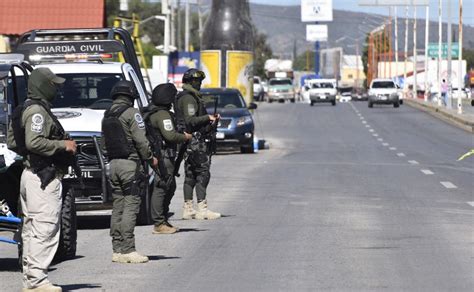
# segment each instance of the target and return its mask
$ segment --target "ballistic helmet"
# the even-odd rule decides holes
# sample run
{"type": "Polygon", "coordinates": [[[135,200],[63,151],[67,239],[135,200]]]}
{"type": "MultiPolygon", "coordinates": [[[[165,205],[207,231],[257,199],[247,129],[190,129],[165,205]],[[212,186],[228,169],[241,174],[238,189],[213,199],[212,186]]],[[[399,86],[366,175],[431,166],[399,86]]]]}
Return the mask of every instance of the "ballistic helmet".
{"type": "Polygon", "coordinates": [[[160,84],[153,89],[152,96],[152,100],[153,104],[158,106],[161,105],[167,106],[174,102],[177,91],[176,87],[171,83],[162,83],[164,84],[160,84]]]}
{"type": "Polygon", "coordinates": [[[187,70],[184,74],[182,80],[183,83],[190,83],[194,80],[198,80],[199,82],[203,82],[201,81],[206,78],[206,77],[204,72],[194,68],[187,70]]]}
{"type": "Polygon", "coordinates": [[[136,88],[134,84],[130,81],[124,80],[119,80],[113,87],[110,94],[112,99],[116,99],[119,95],[123,95],[128,97],[131,99],[135,99],[138,97],[138,93],[136,88]]]}

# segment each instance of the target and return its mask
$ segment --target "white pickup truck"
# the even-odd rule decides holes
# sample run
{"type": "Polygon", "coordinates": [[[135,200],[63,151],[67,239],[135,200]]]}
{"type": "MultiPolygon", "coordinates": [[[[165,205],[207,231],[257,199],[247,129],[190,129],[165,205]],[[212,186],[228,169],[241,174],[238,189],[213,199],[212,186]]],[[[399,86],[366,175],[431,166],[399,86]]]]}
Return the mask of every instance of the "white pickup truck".
{"type": "Polygon", "coordinates": [[[374,104],[393,104],[394,108],[398,108],[400,104],[399,92],[399,88],[393,80],[389,79],[375,79],[371,82],[368,94],[368,107],[372,108],[374,104]]]}

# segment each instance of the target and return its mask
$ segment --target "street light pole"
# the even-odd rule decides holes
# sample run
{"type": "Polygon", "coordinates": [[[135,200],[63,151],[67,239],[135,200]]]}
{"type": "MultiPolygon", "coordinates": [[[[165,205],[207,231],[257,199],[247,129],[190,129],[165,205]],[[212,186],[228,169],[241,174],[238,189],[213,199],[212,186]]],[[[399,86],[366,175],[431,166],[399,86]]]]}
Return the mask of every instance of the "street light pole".
{"type": "Polygon", "coordinates": [[[410,7],[406,6],[405,11],[406,12],[405,19],[405,35],[404,54],[404,92],[407,92],[407,69],[408,49],[408,36],[409,16],[409,8],[410,7]]]}
{"type": "Polygon", "coordinates": [[[462,24],[463,26],[462,18],[463,14],[462,7],[462,0],[459,0],[459,35],[458,40],[459,44],[458,65],[458,91],[457,106],[457,110],[458,114],[462,114],[463,111],[462,106],[462,102],[461,97],[463,80],[462,71],[462,57],[463,35],[463,31],[462,24]]]}
{"type": "Polygon", "coordinates": [[[448,0],[447,4],[448,4],[447,10],[448,21],[447,36],[448,40],[447,41],[448,45],[447,60],[448,64],[447,65],[447,77],[448,87],[447,98],[448,102],[447,107],[448,109],[452,109],[452,94],[451,96],[452,88],[452,56],[451,52],[452,48],[452,30],[451,9],[451,0],[448,0]]]}
{"type": "Polygon", "coordinates": [[[414,66],[413,72],[414,82],[413,87],[414,93],[413,97],[417,99],[417,14],[416,16],[417,10],[417,6],[414,6],[414,15],[413,34],[413,42],[414,66]]]}
{"type": "Polygon", "coordinates": [[[428,57],[428,53],[429,33],[429,6],[425,6],[426,11],[426,15],[425,36],[425,49],[424,76],[424,102],[428,101],[428,64],[429,62],[428,57]]]}
{"type": "Polygon", "coordinates": [[[442,68],[441,70],[442,64],[442,53],[441,49],[442,43],[442,0],[438,0],[438,22],[439,20],[438,29],[438,67],[437,65],[438,73],[438,106],[442,106],[442,68]]]}

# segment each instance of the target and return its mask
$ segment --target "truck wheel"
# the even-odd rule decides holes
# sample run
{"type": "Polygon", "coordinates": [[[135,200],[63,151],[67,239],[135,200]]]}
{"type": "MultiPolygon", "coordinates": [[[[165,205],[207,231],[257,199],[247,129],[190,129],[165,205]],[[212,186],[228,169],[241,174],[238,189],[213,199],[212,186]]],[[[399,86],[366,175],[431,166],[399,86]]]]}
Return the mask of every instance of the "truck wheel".
{"type": "Polygon", "coordinates": [[[295,101],[295,98],[291,98],[293,99],[290,99],[291,103],[295,103],[296,99],[295,101]]]}
{"type": "Polygon", "coordinates": [[[274,101],[270,98],[268,98],[268,103],[272,103],[274,101]]]}
{"type": "Polygon", "coordinates": [[[144,197],[142,197],[139,214],[138,213],[137,220],[137,224],[140,225],[151,225],[153,222],[151,214],[151,196],[153,191],[154,185],[154,180],[152,184],[148,186],[147,191],[144,197]]]}
{"type": "Polygon", "coordinates": [[[22,221],[19,226],[18,228],[18,232],[15,233],[13,239],[19,243],[18,246],[18,264],[20,272],[24,271],[23,270],[23,260],[22,258],[23,254],[23,250],[22,235],[21,237],[22,232],[23,220],[23,215],[21,209],[21,201],[19,197],[18,199],[17,212],[17,217],[22,219],[22,221]]]}
{"type": "Polygon", "coordinates": [[[368,107],[371,108],[373,108],[373,103],[369,101],[368,103],[368,107]]]}
{"type": "Polygon", "coordinates": [[[312,101],[310,101],[310,106],[314,106],[314,102],[312,101]]]}
{"type": "Polygon", "coordinates": [[[57,251],[55,255],[54,260],[58,262],[74,258],[76,254],[77,240],[77,221],[75,201],[74,189],[68,186],[63,193],[63,199],[61,213],[61,219],[60,234],[59,245],[57,251]]]}
{"type": "Polygon", "coordinates": [[[335,101],[331,101],[333,107],[334,106],[336,105],[336,101],[334,100],[335,101]]]}
{"type": "Polygon", "coordinates": [[[399,106],[399,102],[396,102],[393,104],[394,108],[398,108],[399,106]]]}

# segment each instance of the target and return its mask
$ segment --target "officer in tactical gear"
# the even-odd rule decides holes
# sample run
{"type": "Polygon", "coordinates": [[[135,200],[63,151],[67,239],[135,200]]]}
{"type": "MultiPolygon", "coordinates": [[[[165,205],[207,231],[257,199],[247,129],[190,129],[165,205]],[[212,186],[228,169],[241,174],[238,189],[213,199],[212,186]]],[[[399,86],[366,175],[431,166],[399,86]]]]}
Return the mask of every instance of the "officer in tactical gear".
{"type": "Polygon", "coordinates": [[[142,255],[137,252],[135,246],[134,230],[141,203],[141,194],[146,191],[147,183],[142,163],[146,160],[154,168],[157,164],[157,160],[152,154],[149,143],[145,135],[145,124],[138,110],[133,107],[134,100],[139,96],[133,82],[123,80],[116,83],[112,89],[110,94],[113,101],[112,106],[104,114],[102,125],[103,138],[110,165],[110,180],[112,191],[113,205],[110,234],[112,238],[113,253],[112,262],[129,263],[143,263],[148,261],[148,257],[142,255]]]}
{"type": "Polygon", "coordinates": [[[64,162],[75,155],[76,149],[76,142],[70,140],[59,122],[51,112],[51,103],[57,94],[59,85],[66,80],[57,76],[49,68],[39,68],[32,71],[28,81],[28,98],[23,105],[15,109],[8,133],[8,148],[18,153],[24,157],[24,169],[21,176],[20,189],[20,198],[23,217],[22,239],[23,249],[23,291],[62,291],[61,287],[51,284],[48,278],[48,269],[58,248],[60,232],[60,218],[62,202],[62,188],[61,179],[66,172],[68,165],[64,162]]]}
{"type": "Polygon", "coordinates": [[[178,229],[171,225],[168,220],[169,205],[174,195],[176,189],[175,170],[174,166],[175,162],[177,148],[177,144],[183,143],[191,139],[192,135],[185,132],[181,133],[176,131],[176,120],[174,115],[170,110],[175,101],[177,91],[174,85],[170,83],[161,84],[154,88],[152,95],[152,103],[149,107],[148,111],[145,115],[145,121],[149,126],[147,129],[153,138],[148,140],[157,145],[151,145],[156,151],[155,156],[160,156],[159,162],[158,173],[155,177],[155,183],[151,201],[151,211],[154,224],[153,234],[171,234],[177,232],[178,229]]]}
{"type": "Polygon", "coordinates": [[[199,91],[201,87],[202,81],[205,77],[204,72],[196,69],[190,69],[183,74],[183,91],[177,96],[177,107],[176,112],[179,126],[190,133],[193,133],[193,137],[186,149],[185,172],[185,177],[183,190],[185,203],[183,209],[183,219],[216,219],[221,217],[220,213],[210,211],[207,206],[206,191],[210,178],[210,170],[211,160],[209,140],[210,131],[212,123],[217,123],[220,117],[219,115],[209,115],[206,111],[203,100],[199,91]],[[194,188],[196,189],[197,203],[197,211],[193,206],[193,192],[194,188]]]}

